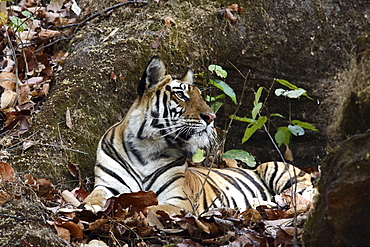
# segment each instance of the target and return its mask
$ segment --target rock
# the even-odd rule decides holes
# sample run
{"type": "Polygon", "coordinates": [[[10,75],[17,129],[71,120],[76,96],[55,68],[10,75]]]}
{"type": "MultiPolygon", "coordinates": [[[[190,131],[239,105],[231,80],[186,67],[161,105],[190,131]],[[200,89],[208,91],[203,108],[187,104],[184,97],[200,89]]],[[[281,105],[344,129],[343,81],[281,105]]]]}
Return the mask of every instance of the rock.
{"type": "Polygon", "coordinates": [[[303,236],[304,246],[367,246],[370,242],[370,226],[369,222],[370,206],[370,131],[366,133],[354,136],[348,140],[342,142],[327,156],[322,167],[322,176],[319,182],[319,197],[314,211],[310,216],[305,226],[305,231],[303,236]]]}

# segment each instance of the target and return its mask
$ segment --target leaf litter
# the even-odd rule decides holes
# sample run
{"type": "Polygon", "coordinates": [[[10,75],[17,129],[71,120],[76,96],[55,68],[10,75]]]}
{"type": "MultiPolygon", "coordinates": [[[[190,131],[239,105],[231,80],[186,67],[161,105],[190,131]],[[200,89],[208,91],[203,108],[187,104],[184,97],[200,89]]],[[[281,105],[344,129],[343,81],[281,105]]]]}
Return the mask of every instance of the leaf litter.
{"type": "MultiPolygon", "coordinates": [[[[276,198],[279,206],[285,210],[268,208],[264,206],[244,211],[228,208],[213,209],[200,215],[195,215],[191,212],[182,211],[173,215],[163,211],[154,212],[149,206],[159,204],[154,192],[144,192],[128,193],[108,199],[106,207],[96,214],[80,209],[81,204],[88,194],[84,189],[78,165],[69,164],[68,168],[73,176],[80,181],[80,186],[71,191],[65,190],[61,192],[48,179],[35,177],[31,174],[26,174],[22,177],[17,177],[12,166],[5,161],[11,156],[7,150],[15,145],[13,140],[20,140],[20,135],[28,131],[30,127],[30,116],[41,108],[55,76],[60,72],[68,53],[58,50],[55,45],[62,40],[68,39],[75,29],[74,24],[80,22],[75,18],[81,11],[75,1],[56,0],[45,6],[38,6],[36,1],[21,1],[22,6],[15,5],[4,9],[4,1],[0,7],[0,48],[5,55],[0,64],[1,109],[0,134],[1,155],[0,170],[0,206],[12,199],[19,199],[26,193],[33,192],[50,212],[50,219],[45,222],[54,229],[58,236],[74,246],[164,246],[213,246],[217,245],[242,246],[290,246],[293,235],[291,192],[284,192],[276,198]]],[[[237,15],[243,13],[243,8],[236,4],[231,4],[218,11],[233,24],[237,22],[237,15]]],[[[151,45],[153,49],[158,48],[168,26],[176,25],[176,21],[168,15],[163,20],[166,27],[158,31],[151,45]]],[[[299,225],[301,227],[312,204],[309,199],[298,197],[299,225]]],[[[66,125],[73,129],[73,123],[69,109],[66,109],[66,125]]],[[[25,139],[22,146],[25,150],[38,143],[25,139]]],[[[34,246],[26,240],[22,240],[26,246],[34,246]]]]}

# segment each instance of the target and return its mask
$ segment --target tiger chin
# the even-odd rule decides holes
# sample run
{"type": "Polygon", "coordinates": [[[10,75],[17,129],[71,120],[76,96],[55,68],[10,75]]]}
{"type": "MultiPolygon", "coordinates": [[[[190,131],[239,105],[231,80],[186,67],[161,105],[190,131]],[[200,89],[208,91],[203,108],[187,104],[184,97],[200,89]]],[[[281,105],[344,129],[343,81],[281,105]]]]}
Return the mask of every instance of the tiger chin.
{"type": "Polygon", "coordinates": [[[260,205],[272,205],[271,197],[274,193],[278,193],[297,182],[299,188],[304,188],[310,185],[310,176],[291,166],[286,166],[280,162],[271,162],[263,164],[256,170],[250,170],[238,168],[212,169],[201,167],[189,167],[186,160],[194,154],[197,148],[209,147],[213,142],[213,127],[215,114],[202,98],[200,90],[193,85],[193,72],[189,69],[181,79],[173,79],[170,75],[166,75],[165,65],[159,57],[153,57],[146,68],[138,85],[137,90],[138,97],[129,110],[125,118],[108,129],[101,139],[98,146],[96,164],[94,169],[95,177],[95,184],[93,192],[84,200],[84,208],[95,213],[104,207],[107,199],[121,194],[142,191],[154,191],[158,199],[158,206],[152,206],[153,209],[171,212],[177,212],[181,209],[199,214],[212,207],[220,207],[224,206],[243,209],[260,205]],[[295,180],[290,178],[289,173],[301,175],[295,180]]]}

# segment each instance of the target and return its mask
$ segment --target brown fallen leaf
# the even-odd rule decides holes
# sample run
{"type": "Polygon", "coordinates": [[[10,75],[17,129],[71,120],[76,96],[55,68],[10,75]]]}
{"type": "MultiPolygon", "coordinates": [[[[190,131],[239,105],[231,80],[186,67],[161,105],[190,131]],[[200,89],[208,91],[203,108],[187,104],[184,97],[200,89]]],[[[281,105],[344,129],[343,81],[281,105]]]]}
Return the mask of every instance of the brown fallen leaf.
{"type": "Polygon", "coordinates": [[[78,239],[82,239],[84,234],[83,233],[83,232],[79,225],[74,222],[69,220],[67,221],[64,220],[60,218],[57,218],[55,221],[56,225],[63,227],[69,230],[71,237],[77,238],[78,239]]]}
{"type": "Polygon", "coordinates": [[[36,144],[34,141],[26,140],[25,140],[22,145],[23,151],[24,151],[30,148],[36,144]]]}
{"type": "Polygon", "coordinates": [[[2,93],[0,103],[2,109],[6,109],[14,106],[17,99],[17,93],[13,91],[9,90],[7,90],[2,93]]]}
{"type": "Polygon", "coordinates": [[[12,182],[13,182],[15,174],[14,170],[10,164],[4,162],[0,162],[0,183],[7,181],[12,182]]]}
{"type": "Polygon", "coordinates": [[[16,77],[14,73],[10,72],[1,72],[0,75],[0,86],[1,86],[6,89],[13,91],[15,91],[16,79],[16,77]]]}
{"type": "Polygon", "coordinates": [[[8,201],[10,197],[10,194],[5,191],[1,190],[0,191],[0,207],[8,201]]]}
{"type": "Polygon", "coordinates": [[[163,19],[164,23],[166,26],[170,26],[173,25],[171,24],[176,25],[176,22],[172,17],[168,16],[164,18],[163,19]]]}
{"type": "Polygon", "coordinates": [[[284,154],[284,158],[288,161],[291,162],[294,160],[292,152],[288,145],[285,144],[286,149],[284,154]]]}
{"type": "Polygon", "coordinates": [[[232,167],[236,168],[234,167],[238,168],[238,162],[234,159],[230,159],[222,158],[222,159],[225,163],[227,167],[234,168],[232,167]]]}
{"type": "Polygon", "coordinates": [[[64,190],[61,194],[62,197],[66,203],[69,203],[76,207],[80,206],[81,203],[77,200],[77,199],[70,191],[66,190],[64,190]]]}
{"type": "Polygon", "coordinates": [[[67,108],[66,113],[66,124],[69,129],[73,129],[73,126],[72,122],[69,108],[67,108]]]}
{"type": "Polygon", "coordinates": [[[252,221],[256,222],[261,221],[261,216],[259,212],[255,209],[251,208],[252,209],[249,209],[241,213],[240,215],[244,220],[248,221],[252,221]]]}
{"type": "Polygon", "coordinates": [[[228,19],[234,24],[236,23],[237,19],[232,13],[230,9],[225,9],[225,13],[224,14],[226,19],[228,19]]]}

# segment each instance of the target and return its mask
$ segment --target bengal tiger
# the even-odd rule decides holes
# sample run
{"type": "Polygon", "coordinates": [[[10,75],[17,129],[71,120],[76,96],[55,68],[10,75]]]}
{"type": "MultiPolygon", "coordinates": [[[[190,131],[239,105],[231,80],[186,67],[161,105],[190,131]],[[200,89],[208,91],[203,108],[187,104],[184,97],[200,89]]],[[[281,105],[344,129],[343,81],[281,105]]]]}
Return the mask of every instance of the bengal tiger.
{"type": "Polygon", "coordinates": [[[189,167],[187,160],[195,153],[197,148],[209,147],[214,141],[214,124],[215,114],[202,98],[200,90],[193,85],[193,72],[189,69],[181,79],[174,79],[165,73],[165,65],[159,57],[153,57],[146,68],[137,88],[138,97],[129,110],[125,118],[108,129],[101,139],[98,146],[96,164],[94,169],[95,177],[94,191],[84,200],[85,209],[96,212],[104,206],[108,198],[124,193],[153,190],[156,194],[159,204],[156,208],[172,212],[182,209],[199,214],[212,207],[219,207],[223,206],[243,209],[264,204],[272,204],[271,197],[274,193],[278,193],[297,181],[290,178],[289,174],[298,174],[298,187],[306,187],[310,181],[310,177],[292,166],[286,167],[282,162],[271,162],[263,164],[255,170],[236,168],[217,169],[202,167],[189,167]]]}

